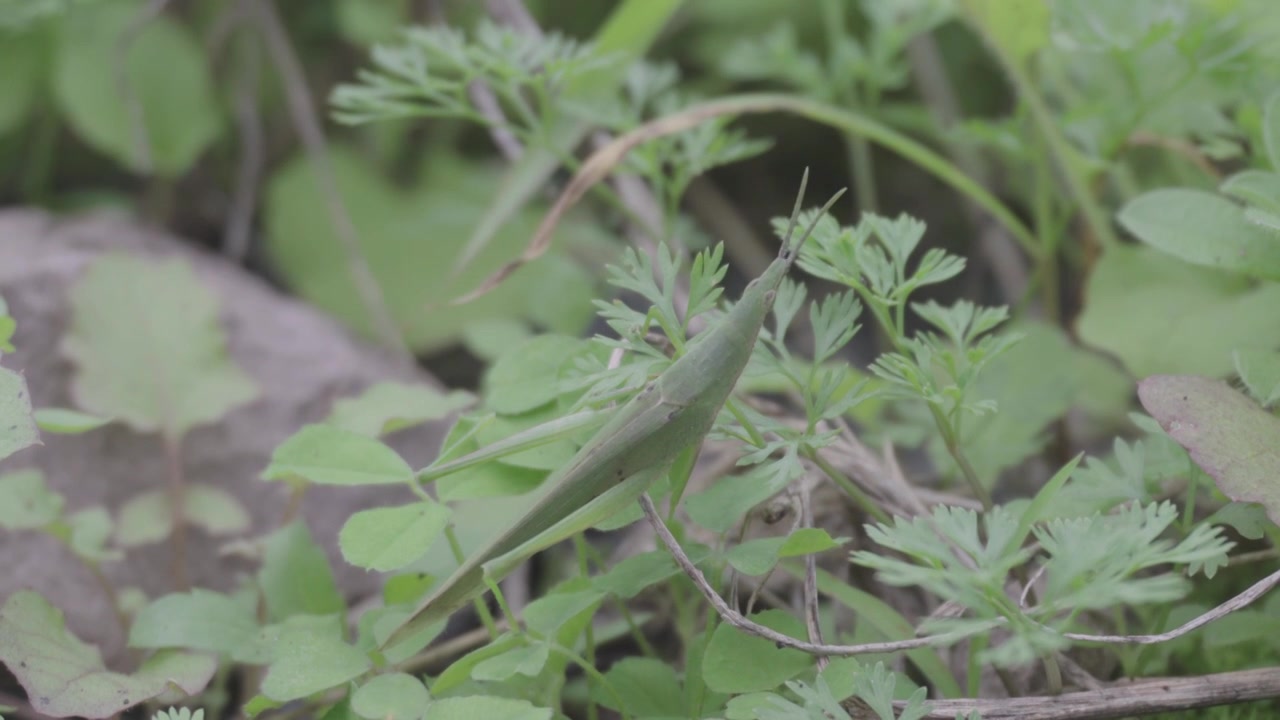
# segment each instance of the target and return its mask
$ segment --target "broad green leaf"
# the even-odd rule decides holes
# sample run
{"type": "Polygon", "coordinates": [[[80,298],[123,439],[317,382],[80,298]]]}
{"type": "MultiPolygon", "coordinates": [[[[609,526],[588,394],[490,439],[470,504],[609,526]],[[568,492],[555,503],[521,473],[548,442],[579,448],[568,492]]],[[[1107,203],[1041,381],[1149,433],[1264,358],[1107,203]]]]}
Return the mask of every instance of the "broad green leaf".
{"type": "Polygon", "coordinates": [[[1259,337],[1280,337],[1280,284],[1267,283],[1251,284],[1243,278],[1224,272],[1188,265],[1147,247],[1116,246],[1107,250],[1094,269],[1085,290],[1085,307],[1076,327],[1082,342],[1118,356],[1133,376],[1188,373],[1223,376],[1233,371],[1232,350],[1255,345],[1259,337]]]}
{"type": "Polygon", "coordinates": [[[185,648],[219,653],[228,655],[253,641],[259,630],[252,606],[237,598],[203,589],[195,589],[188,593],[175,593],[161,597],[144,608],[135,616],[129,632],[128,646],[136,648],[185,648]]]}
{"type": "Polygon", "coordinates": [[[358,485],[401,484],[413,481],[414,473],[405,461],[393,450],[376,439],[328,424],[312,424],[304,427],[275,449],[269,466],[263,471],[262,478],[268,480],[288,480],[299,479],[322,485],[358,485]]]}
{"type": "Polygon", "coordinates": [[[1231,176],[1219,186],[1221,192],[1262,210],[1274,213],[1280,213],[1280,173],[1257,170],[1246,170],[1231,176]]]}
{"type": "Polygon", "coordinates": [[[50,38],[46,27],[39,26],[20,32],[0,32],[0,54],[4,59],[5,71],[0,74],[0,137],[21,127],[26,121],[50,70],[47,49],[50,38]]]}
{"type": "MultiPolygon", "coordinates": [[[[594,283],[588,272],[562,252],[548,254],[489,295],[458,307],[448,305],[516,253],[531,234],[540,215],[536,208],[521,212],[504,225],[492,245],[464,272],[453,270],[456,253],[494,191],[497,174],[471,160],[434,153],[425,178],[407,192],[389,183],[382,169],[355,152],[334,145],[328,156],[339,191],[359,236],[360,249],[380,287],[387,309],[411,347],[422,352],[436,351],[456,343],[463,329],[476,322],[499,319],[538,320],[549,330],[577,336],[593,318],[594,283]],[[554,303],[555,317],[544,316],[542,309],[554,303]]],[[[329,205],[306,158],[300,156],[284,164],[269,181],[266,202],[267,249],[286,283],[298,294],[366,336],[376,336],[352,277],[351,261],[329,215],[316,210],[329,205]]],[[[593,226],[577,221],[565,226],[569,246],[604,246],[608,239],[593,226]]]]}
{"type": "Polygon", "coordinates": [[[0,497],[5,498],[0,504],[0,528],[7,530],[39,529],[53,523],[61,516],[65,498],[48,488],[42,471],[28,468],[0,475],[0,497]]]}
{"type": "Polygon", "coordinates": [[[76,512],[67,517],[66,528],[68,541],[73,552],[79,557],[91,563],[98,563],[108,561],[117,561],[123,558],[123,552],[117,549],[107,547],[107,543],[111,536],[114,525],[108,511],[102,507],[91,507],[76,512]]]}
{"type": "Polygon", "coordinates": [[[614,695],[598,687],[593,687],[593,697],[596,702],[618,712],[627,712],[633,717],[656,718],[669,718],[690,717],[689,712],[684,705],[684,693],[674,668],[670,663],[648,657],[626,657],[613,664],[605,674],[606,679],[622,699],[624,706],[618,708],[614,695]]]}
{"type": "Polygon", "coordinates": [[[475,720],[480,717],[489,720],[550,720],[553,714],[552,709],[536,707],[527,701],[487,696],[469,696],[434,700],[427,707],[423,720],[475,720]]]}
{"type": "Polygon", "coordinates": [[[390,673],[376,676],[357,689],[351,697],[351,708],[356,714],[369,720],[415,720],[421,717],[430,701],[430,695],[420,680],[406,673],[390,673]]]}
{"type": "MultiPolygon", "coordinates": [[[[176,518],[172,510],[172,494],[168,489],[146,491],[135,496],[120,508],[115,540],[124,547],[132,547],[163,541],[172,535],[176,518]]],[[[184,522],[189,525],[199,527],[212,536],[233,535],[249,528],[251,519],[247,510],[234,495],[219,487],[204,483],[188,483],[183,490],[184,522]]]]}
{"type": "Polygon", "coordinates": [[[338,0],[333,8],[336,18],[337,27],[343,38],[360,46],[369,46],[381,42],[393,40],[398,32],[410,22],[407,16],[408,0],[381,0],[377,2],[368,2],[364,0],[338,0]]]}
{"type": "Polygon", "coordinates": [[[774,537],[751,540],[739,544],[730,549],[726,556],[727,560],[736,570],[746,575],[756,577],[764,575],[777,563],[779,550],[786,539],[785,537],[774,537]]]}
{"type": "Polygon", "coordinates": [[[501,356],[490,368],[485,378],[485,403],[497,413],[511,415],[527,412],[555,400],[560,394],[560,374],[565,366],[584,346],[584,342],[576,338],[547,334],[537,336],[501,356]]]}
{"type": "MultiPolygon", "coordinates": [[[[1132,382],[1126,373],[1113,360],[1075,345],[1061,329],[1042,322],[1030,321],[1012,324],[1006,331],[1024,334],[1024,339],[996,357],[979,376],[970,391],[969,398],[994,400],[998,412],[964,418],[962,441],[966,456],[980,478],[996,478],[999,473],[1041,450],[1049,439],[1048,426],[1074,408],[1079,408],[1098,421],[1115,423],[1122,419],[1129,406],[1132,382]]],[[[941,438],[930,438],[929,451],[939,467],[957,469],[941,438]]]]}
{"type": "Polygon", "coordinates": [[[525,342],[532,336],[530,329],[526,323],[512,318],[496,318],[470,324],[462,329],[462,342],[471,353],[481,360],[491,362],[507,352],[509,348],[525,342]]]}
{"type": "Polygon", "coordinates": [[[16,322],[13,317],[9,314],[7,304],[1,295],[0,297],[0,353],[13,353],[15,349],[11,342],[13,334],[16,330],[16,322]]]}
{"type": "Polygon", "coordinates": [[[343,622],[341,617],[300,616],[291,618],[283,623],[272,661],[262,682],[261,691],[268,698],[281,702],[299,699],[343,684],[365,673],[372,665],[366,654],[346,643],[342,636],[343,622]]]}
{"type": "Polygon", "coordinates": [[[22,449],[39,443],[37,427],[33,419],[28,391],[25,381],[21,375],[6,368],[0,367],[0,459],[7,457],[22,449]]]}
{"type": "Polygon", "coordinates": [[[535,490],[547,476],[547,471],[533,470],[493,461],[451,474],[437,481],[436,486],[439,499],[451,501],[524,495],[535,490]]]}
{"type": "MultiPolygon", "coordinates": [[[[592,582],[593,586],[602,592],[611,593],[623,599],[631,599],[647,588],[675,576],[681,572],[670,555],[664,550],[656,550],[628,557],[614,566],[606,573],[593,577],[592,582]]],[[[710,556],[710,550],[703,545],[684,546],[686,554],[695,565],[700,563],[710,556]]]]}
{"type": "MultiPolygon", "coordinates": [[[[630,65],[644,56],[670,18],[682,6],[682,0],[625,0],[615,10],[593,39],[595,50],[615,60],[572,78],[560,92],[558,100],[563,106],[587,106],[610,99],[620,86],[630,65]]],[[[590,128],[587,121],[566,112],[544,131],[548,145],[530,147],[505,176],[485,211],[477,215],[478,221],[458,256],[457,266],[470,266],[496,243],[498,234],[545,185],[552,173],[560,167],[562,154],[580,143],[590,128]]]]}
{"type": "Polygon", "coordinates": [[[1267,101],[1264,108],[1263,125],[1262,131],[1264,146],[1269,160],[1273,169],[1280,172],[1280,93],[1272,95],[1267,101]]]}
{"type": "MultiPolygon", "coordinates": [[[[811,668],[815,662],[812,657],[798,650],[776,647],[772,641],[749,635],[723,622],[716,627],[703,658],[702,671],[707,687],[719,692],[736,694],[775,689],[784,682],[811,668]]],[[[803,623],[793,615],[779,610],[769,610],[752,616],[755,622],[798,639],[806,637],[803,623]]]]}
{"type": "Polygon", "coordinates": [[[604,595],[601,591],[592,589],[573,592],[555,592],[547,594],[529,603],[523,611],[522,616],[527,628],[545,637],[550,637],[571,621],[592,615],[603,599],[604,595]]]}
{"type": "Polygon", "coordinates": [[[139,432],[158,432],[176,439],[195,426],[215,422],[232,409],[256,397],[258,391],[252,381],[228,358],[216,297],[203,286],[188,263],[179,259],[152,259],[111,252],[95,260],[71,291],[72,322],[63,349],[78,367],[71,386],[78,405],[93,414],[118,418],[139,432]]]}
{"type": "Polygon", "coordinates": [[[67,121],[87,143],[133,171],[173,178],[186,172],[222,131],[223,116],[215,94],[206,51],[186,26],[164,13],[148,18],[139,29],[127,55],[127,91],[120,85],[120,40],[145,10],[141,2],[130,1],[85,3],[66,15],[55,60],[54,92],[67,121]],[[150,164],[143,162],[136,145],[144,133],[150,164]]]}
{"type": "Polygon", "coordinates": [[[1017,62],[1035,53],[1049,42],[1050,6],[1043,0],[975,0],[965,5],[975,15],[992,40],[997,43],[1017,62]]]}
{"type": "Polygon", "coordinates": [[[421,558],[440,537],[448,523],[450,511],[446,505],[424,501],[397,507],[375,508],[354,513],[345,523],[339,535],[339,544],[344,557],[351,564],[368,569],[386,572],[399,569],[421,558]]]}
{"type": "Polygon", "coordinates": [[[1280,523],[1280,419],[1262,409],[1255,403],[1223,382],[1207,377],[1162,375],[1145,378],[1138,386],[1138,395],[1143,406],[1161,425],[1170,436],[1188,451],[1193,461],[1209,474],[1226,496],[1237,502],[1253,502],[1262,505],[1273,522],[1280,523]]]}
{"type": "Polygon", "coordinates": [[[477,681],[503,682],[518,674],[528,677],[535,677],[541,673],[549,658],[549,647],[544,643],[538,643],[517,647],[478,663],[472,670],[471,677],[477,681]]]}
{"type": "Polygon", "coordinates": [[[111,418],[99,417],[74,410],[62,408],[42,408],[34,411],[34,419],[41,430],[56,434],[80,434],[103,426],[111,422],[111,418]]]}
{"type": "Polygon", "coordinates": [[[1119,221],[1128,230],[1145,243],[1193,264],[1224,269],[1263,279],[1280,280],[1280,233],[1268,230],[1248,221],[1240,207],[1214,194],[1191,189],[1167,188],[1149,192],[1130,201],[1119,213],[1119,221]]]}
{"type": "Polygon", "coordinates": [[[491,658],[497,657],[513,649],[524,645],[524,639],[511,633],[504,633],[495,640],[473,651],[454,661],[444,669],[432,685],[432,694],[439,696],[470,681],[473,669],[481,663],[491,658]]]}
{"type": "Polygon", "coordinates": [[[474,399],[470,393],[463,391],[452,391],[445,393],[424,385],[393,382],[382,382],[371,387],[358,397],[337,400],[327,422],[342,429],[361,434],[376,437],[444,417],[471,404],[474,399]]]}
{"type": "Polygon", "coordinates": [[[704,528],[716,533],[726,532],[751,509],[765,501],[785,488],[789,480],[785,475],[769,472],[767,467],[758,467],[740,475],[726,475],[717,480],[708,489],[687,498],[685,506],[691,520],[704,528]]]}
{"type": "Polygon", "coordinates": [[[1202,522],[1209,524],[1227,525],[1231,527],[1244,538],[1252,540],[1261,540],[1265,535],[1267,530],[1273,528],[1275,524],[1268,520],[1265,507],[1252,503],[1231,502],[1218,509],[1202,522]]]}
{"type": "Polygon", "coordinates": [[[34,710],[41,714],[56,717],[108,718],[124,710],[177,689],[190,696],[203,691],[218,666],[213,655],[166,650],[151,656],[132,674],[115,673],[107,669],[97,648],[83,642],[66,630],[63,613],[35,592],[23,590],[11,595],[0,610],[0,659],[23,687],[34,710]]]}
{"type": "Polygon", "coordinates": [[[1236,371],[1253,398],[1263,405],[1268,407],[1280,400],[1280,353],[1271,350],[1253,349],[1237,350],[1234,356],[1236,371]]]}
{"type": "Polygon", "coordinates": [[[835,540],[824,530],[816,528],[801,528],[787,536],[755,539],[741,543],[731,548],[727,554],[728,562],[739,571],[750,576],[759,576],[768,572],[781,558],[793,557],[826,551],[840,546],[845,539],[835,540]]]}
{"type": "Polygon", "coordinates": [[[345,612],[345,602],[339,593],[326,555],[315,543],[305,525],[299,520],[275,532],[269,537],[258,579],[264,593],[269,617],[273,621],[282,621],[296,615],[325,615],[345,612]]]}

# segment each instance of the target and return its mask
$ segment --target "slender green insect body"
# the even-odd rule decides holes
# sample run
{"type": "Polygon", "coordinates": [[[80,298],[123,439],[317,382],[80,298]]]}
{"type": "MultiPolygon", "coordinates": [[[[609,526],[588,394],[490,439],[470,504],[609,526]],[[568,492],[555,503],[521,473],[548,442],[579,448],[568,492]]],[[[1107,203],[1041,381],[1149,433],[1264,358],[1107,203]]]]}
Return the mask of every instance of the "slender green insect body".
{"type": "MultiPolygon", "coordinates": [[[[620,509],[618,502],[629,504],[684,450],[700,442],[709,431],[750,358],[755,340],[774,302],[779,287],[810,230],[791,248],[790,236],[805,188],[803,180],[792,222],[777,259],[745,289],[738,303],[718,323],[695,338],[686,352],[620,410],[583,446],[570,463],[547,479],[532,505],[511,527],[473,554],[419,605],[411,616],[381,645],[385,649],[455,612],[484,591],[485,564],[516,553],[525,558],[551,543],[603,521],[620,509]],[[620,491],[612,503],[599,502],[612,488],[620,491]]],[[[823,209],[818,218],[840,197],[839,192],[823,209]]]]}

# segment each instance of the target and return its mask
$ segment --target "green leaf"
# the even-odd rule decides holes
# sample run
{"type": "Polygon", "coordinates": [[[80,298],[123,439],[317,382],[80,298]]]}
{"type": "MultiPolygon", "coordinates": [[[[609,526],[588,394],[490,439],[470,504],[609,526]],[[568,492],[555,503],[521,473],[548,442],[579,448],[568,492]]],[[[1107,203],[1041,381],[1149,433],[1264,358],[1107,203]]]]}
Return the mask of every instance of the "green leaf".
{"type": "Polygon", "coordinates": [[[825,530],[818,528],[800,528],[789,535],[779,550],[779,558],[795,557],[822,552],[839,547],[848,542],[848,538],[832,539],[825,530]]]}
{"type": "Polygon", "coordinates": [[[351,699],[351,709],[357,714],[369,720],[415,720],[421,717],[430,700],[430,695],[421,681],[411,675],[403,673],[391,673],[375,676],[355,691],[351,699]]]}
{"type": "Polygon", "coordinates": [[[474,720],[481,717],[487,720],[550,720],[553,713],[551,709],[534,707],[529,701],[485,696],[471,696],[439,699],[429,703],[423,720],[474,720]]]}
{"type": "Polygon", "coordinates": [[[523,613],[523,619],[528,629],[545,637],[551,637],[570,621],[593,615],[605,595],[601,591],[592,589],[574,592],[553,592],[536,599],[527,605],[523,613]]]}
{"type": "Polygon", "coordinates": [[[1108,249],[1094,269],[1085,290],[1086,306],[1076,326],[1082,342],[1115,354],[1134,376],[1188,373],[1223,376],[1233,371],[1231,350],[1256,345],[1258,337],[1280,337],[1280,284],[1266,283],[1254,284],[1228,273],[1188,265],[1148,248],[1119,246],[1108,249]]]}
{"type": "Polygon", "coordinates": [[[766,573],[782,558],[799,556],[821,552],[838,547],[847,540],[833,540],[825,530],[815,528],[800,528],[787,536],[752,540],[738,544],[727,552],[727,559],[730,564],[744,574],[752,576],[759,576],[766,573]]]}
{"type": "Polygon", "coordinates": [[[471,677],[477,681],[500,682],[508,680],[518,674],[528,677],[535,677],[541,673],[549,658],[549,647],[544,643],[533,644],[517,647],[482,661],[475,665],[471,672],[471,677]]]}
{"type": "Polygon", "coordinates": [[[1218,509],[1203,521],[1206,524],[1216,524],[1227,525],[1231,527],[1244,538],[1252,540],[1261,540],[1269,529],[1275,528],[1275,524],[1267,519],[1266,509],[1259,505],[1251,503],[1231,502],[1218,509]]]}
{"type": "Polygon", "coordinates": [[[56,434],[79,434],[93,430],[110,423],[113,419],[99,417],[69,409],[61,408],[42,408],[34,411],[34,418],[38,426],[44,431],[56,434]]]}
{"type": "Polygon", "coordinates": [[[1257,208],[1273,213],[1280,213],[1280,173],[1257,170],[1245,170],[1228,178],[1219,188],[1222,193],[1231,196],[1257,208]]]}
{"type": "Polygon", "coordinates": [[[323,615],[345,612],[345,602],[339,593],[325,554],[315,543],[305,525],[300,520],[273,533],[268,539],[258,579],[264,593],[269,617],[273,621],[281,621],[296,615],[323,615]]]}
{"type": "Polygon", "coordinates": [[[1224,269],[1263,279],[1280,280],[1280,233],[1268,230],[1248,221],[1240,207],[1211,193],[1189,189],[1167,188],[1149,192],[1130,201],[1119,213],[1119,221],[1127,229],[1145,243],[1193,264],[1224,269]]]}
{"type": "Polygon", "coordinates": [[[462,342],[471,353],[481,360],[492,362],[504,354],[512,347],[527,341],[532,335],[527,324],[519,320],[508,318],[497,318],[470,324],[462,329],[462,342]]]}
{"type": "Polygon", "coordinates": [[[715,533],[724,533],[750,510],[779,492],[790,482],[791,478],[785,474],[773,473],[765,466],[759,466],[741,475],[726,475],[717,480],[707,490],[689,497],[686,501],[686,510],[693,522],[715,533]]]}
{"type": "Polygon", "coordinates": [[[1152,376],[1139,383],[1138,394],[1143,407],[1156,419],[1170,436],[1188,451],[1193,461],[1208,473],[1226,496],[1237,502],[1255,502],[1265,507],[1272,522],[1280,523],[1280,419],[1258,407],[1254,402],[1221,381],[1197,376],[1152,376]]]}
{"type": "Polygon", "coordinates": [[[50,70],[47,49],[49,42],[49,34],[42,26],[21,32],[0,32],[0,53],[5,59],[5,72],[0,75],[0,137],[21,127],[27,120],[50,70]]]}
{"type": "Polygon", "coordinates": [[[283,623],[272,661],[262,682],[261,691],[268,698],[281,702],[299,699],[343,684],[358,677],[371,668],[372,664],[366,654],[346,643],[342,637],[343,621],[341,617],[300,616],[291,618],[283,623]]]}
{"type": "Polygon", "coordinates": [[[4,502],[0,502],[0,527],[9,530],[38,529],[53,523],[61,516],[65,498],[48,488],[43,474],[40,470],[30,469],[16,471],[0,475],[0,497],[4,497],[4,502]]]}
{"type": "Polygon", "coordinates": [[[339,535],[339,545],[345,559],[353,565],[383,572],[399,569],[421,558],[440,537],[448,523],[450,511],[446,505],[425,501],[397,507],[375,508],[357,512],[346,521],[339,535]]]}
{"type": "Polygon", "coordinates": [[[91,507],[77,512],[67,517],[69,541],[72,550],[79,557],[91,563],[110,561],[117,561],[123,558],[123,553],[116,549],[107,548],[107,541],[112,536],[113,524],[110,515],[104,507],[91,507]]]}
{"type": "MultiPolygon", "coordinates": [[[[681,6],[683,0],[627,0],[615,8],[607,21],[594,38],[594,46],[601,55],[611,57],[613,61],[576,76],[560,92],[557,100],[564,108],[572,105],[589,106],[609,99],[623,81],[627,69],[636,60],[643,57],[669,19],[681,6]]],[[[507,226],[520,209],[545,186],[547,180],[561,164],[560,153],[577,146],[590,128],[586,120],[567,113],[543,131],[548,145],[530,147],[509,171],[492,197],[490,205],[477,216],[478,221],[459,255],[461,263],[469,265],[494,243],[498,231],[507,226]]]]}
{"type": "Polygon", "coordinates": [[[1275,170],[1280,171],[1280,93],[1272,95],[1265,104],[1262,127],[1263,142],[1271,167],[1275,170]]]}
{"type": "MultiPolygon", "coordinates": [[[[702,669],[707,688],[726,693],[745,693],[773,689],[813,666],[814,659],[801,651],[789,648],[777,648],[772,641],[749,635],[727,624],[721,624],[716,627],[705,653],[702,669]]],[[[798,639],[805,637],[804,627],[799,619],[783,611],[769,610],[752,616],[755,622],[798,639]]]]}
{"type": "Polygon", "coordinates": [[[463,391],[451,391],[446,394],[424,385],[393,382],[382,382],[371,387],[358,397],[337,400],[326,423],[351,432],[376,437],[434,420],[441,419],[458,410],[468,406],[475,400],[470,393],[463,391]]]}
{"type": "Polygon", "coordinates": [[[327,424],[312,424],[304,427],[275,449],[269,466],[263,471],[262,478],[268,480],[286,480],[299,479],[322,485],[357,485],[402,484],[413,481],[414,473],[405,461],[393,450],[375,439],[327,424]]]}
{"type": "MultiPolygon", "coordinates": [[[[176,519],[172,509],[172,493],[167,490],[152,490],[135,495],[120,508],[115,540],[124,547],[134,547],[162,541],[171,536],[176,519]]],[[[250,526],[251,519],[247,510],[234,495],[219,487],[203,483],[188,483],[183,490],[184,510],[183,519],[186,524],[199,527],[212,536],[224,536],[242,532],[250,526]]]]}
{"type": "Polygon", "coordinates": [[[997,44],[1004,48],[1015,62],[1019,62],[1049,44],[1050,4],[1040,0],[974,0],[965,6],[977,15],[983,28],[997,44]]]}
{"type": "Polygon", "coordinates": [[[690,716],[684,704],[684,693],[675,670],[670,663],[647,657],[627,657],[613,664],[605,674],[605,678],[623,700],[623,706],[618,708],[614,695],[598,687],[593,688],[593,697],[596,702],[617,712],[625,712],[633,717],[656,718],[674,718],[690,716]]]}
{"type": "MultiPolygon", "coordinates": [[[[540,258],[488,295],[460,306],[447,305],[513,256],[532,233],[541,214],[536,208],[522,212],[505,224],[495,242],[464,272],[453,270],[457,250],[483,211],[497,183],[497,173],[473,161],[435,152],[426,177],[406,191],[389,183],[382,168],[352,150],[331,146],[329,160],[338,189],[359,236],[360,248],[383,294],[388,311],[411,347],[425,353],[450,347],[472,323],[500,319],[538,321],[549,330],[577,336],[593,318],[594,285],[587,271],[559,251],[540,258]],[[552,303],[555,307],[551,316],[542,313],[552,303]]],[[[351,261],[328,213],[316,210],[330,205],[305,157],[299,156],[282,165],[268,183],[266,202],[267,250],[287,285],[299,295],[366,336],[377,336],[352,277],[351,261]]],[[[567,222],[561,229],[569,246],[606,247],[607,238],[593,226],[580,220],[567,222]]]]}
{"type": "Polygon", "coordinates": [[[334,7],[338,29],[344,39],[361,46],[366,46],[394,39],[398,31],[409,23],[406,0],[383,0],[379,2],[367,2],[363,0],[339,0],[334,7]]]}
{"type": "Polygon", "coordinates": [[[128,645],[135,648],[183,648],[213,652],[228,655],[253,642],[259,630],[252,606],[241,600],[223,594],[202,589],[195,589],[188,593],[173,593],[157,599],[137,613],[130,628],[128,645]]]}
{"type": "MultiPolygon", "coordinates": [[[[607,572],[592,578],[592,585],[602,592],[613,594],[622,599],[631,599],[647,588],[675,576],[681,572],[668,552],[661,550],[655,550],[629,557],[618,563],[607,572]]],[[[691,561],[696,564],[700,563],[710,556],[710,550],[704,545],[694,545],[684,548],[691,561]]]]}
{"type": "Polygon", "coordinates": [[[72,324],[63,349],[79,368],[71,384],[77,403],[91,413],[120,419],[139,432],[161,432],[168,438],[178,438],[195,426],[215,422],[232,409],[258,396],[253,382],[228,357],[216,298],[202,284],[187,262],[179,259],[152,259],[111,252],[95,260],[71,292],[72,324]]]}
{"type": "MultiPolygon", "coordinates": [[[[1123,417],[1129,406],[1132,382],[1126,373],[1111,360],[1074,344],[1061,329],[1043,322],[1028,321],[1012,325],[1007,331],[1023,334],[1024,339],[994,359],[978,377],[970,392],[972,397],[993,400],[999,411],[965,419],[961,445],[979,478],[991,478],[1041,450],[1049,439],[1049,426],[1073,408],[1080,408],[1093,417],[1114,422],[1123,417]]],[[[939,467],[958,469],[941,439],[935,436],[930,438],[929,451],[939,467]]]]}
{"type": "Polygon", "coordinates": [[[1253,349],[1244,349],[1235,351],[1234,358],[1236,371],[1248,390],[1251,396],[1261,404],[1268,407],[1280,400],[1280,353],[1269,350],[1253,349]]]}
{"type": "Polygon", "coordinates": [[[23,590],[11,595],[0,610],[0,659],[23,687],[34,710],[42,714],[57,717],[107,718],[138,704],[168,693],[175,688],[190,696],[203,691],[218,666],[212,655],[170,651],[162,651],[148,658],[137,671],[129,675],[108,671],[97,647],[86,644],[67,631],[63,614],[35,592],[23,590]]]}
{"type": "Polygon", "coordinates": [[[65,17],[54,63],[54,93],[67,121],[84,141],[133,171],[172,178],[187,172],[202,153],[221,133],[224,122],[214,92],[206,51],[185,26],[166,14],[146,18],[127,52],[127,94],[120,83],[120,42],[144,11],[141,1],[86,3],[65,17]],[[150,163],[144,163],[136,145],[144,132],[150,163]]]}
{"type": "Polygon", "coordinates": [[[485,403],[496,412],[509,415],[527,412],[553,401],[560,395],[560,373],[565,364],[585,346],[582,340],[544,333],[535,337],[501,356],[490,368],[485,378],[485,403]]]}
{"type": "Polygon", "coordinates": [[[7,457],[22,449],[39,443],[37,427],[33,419],[28,391],[23,376],[0,366],[0,459],[7,457]]]}

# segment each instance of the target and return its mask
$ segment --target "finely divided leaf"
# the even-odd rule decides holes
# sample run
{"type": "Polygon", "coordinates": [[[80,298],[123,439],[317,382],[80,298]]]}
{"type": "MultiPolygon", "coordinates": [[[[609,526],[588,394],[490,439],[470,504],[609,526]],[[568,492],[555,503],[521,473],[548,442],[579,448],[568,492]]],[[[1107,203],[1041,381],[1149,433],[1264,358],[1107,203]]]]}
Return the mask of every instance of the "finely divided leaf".
{"type": "Polygon", "coordinates": [[[230,410],[254,398],[258,392],[251,379],[228,358],[225,337],[219,324],[217,299],[203,285],[187,263],[178,259],[157,260],[112,252],[94,261],[71,292],[72,326],[63,346],[68,357],[79,367],[71,386],[78,405],[97,415],[119,418],[139,432],[159,432],[176,439],[193,427],[217,421],[230,410]]]}
{"type": "Polygon", "coordinates": [[[1145,408],[1178,443],[1188,450],[1193,460],[1212,477],[1225,495],[1238,502],[1256,502],[1265,507],[1272,521],[1280,523],[1280,420],[1223,382],[1206,377],[1162,375],[1147,378],[1138,385],[1139,398],[1145,408]]]}

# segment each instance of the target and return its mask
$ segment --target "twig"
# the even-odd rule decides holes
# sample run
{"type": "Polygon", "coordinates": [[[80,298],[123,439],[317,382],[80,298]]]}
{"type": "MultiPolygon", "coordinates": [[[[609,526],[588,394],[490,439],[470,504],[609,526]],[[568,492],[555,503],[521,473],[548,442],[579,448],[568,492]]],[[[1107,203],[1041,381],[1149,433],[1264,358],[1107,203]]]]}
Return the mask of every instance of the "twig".
{"type": "MultiPolygon", "coordinates": [[[[952,128],[960,119],[960,106],[947,75],[946,66],[933,35],[925,34],[912,39],[907,45],[907,54],[917,88],[938,125],[945,130],[952,128]]],[[[978,248],[988,262],[1004,299],[1021,297],[1028,282],[1027,272],[1016,245],[1009,234],[998,225],[992,222],[970,198],[961,195],[961,208],[978,235],[978,248]]],[[[948,143],[948,152],[954,159],[958,167],[985,187],[993,187],[990,168],[979,152],[960,143],[948,143]]]]}
{"type": "MultiPolygon", "coordinates": [[[[236,180],[228,213],[228,220],[223,241],[223,253],[236,262],[243,262],[248,252],[259,182],[264,166],[264,148],[262,124],[257,99],[260,83],[259,65],[260,61],[260,47],[250,39],[243,53],[236,53],[239,64],[235,92],[235,116],[239,131],[240,155],[236,180]]],[[[256,0],[241,0],[242,11],[245,4],[256,0]]]]}
{"type": "MultiPolygon", "coordinates": [[[[810,553],[805,556],[805,575],[803,585],[803,600],[808,637],[811,642],[822,644],[823,640],[820,624],[816,569],[816,554],[810,553]]],[[[809,489],[802,477],[798,491],[802,527],[810,528],[814,526],[814,520],[809,489]]],[[[820,672],[827,667],[829,660],[825,657],[818,657],[817,668],[820,672]]]]}
{"type": "Polygon", "coordinates": [[[384,296],[360,246],[359,236],[337,185],[322,127],[312,104],[311,95],[301,63],[294,52],[272,0],[253,0],[249,8],[257,18],[269,55],[285,89],[286,102],[292,122],[301,139],[326,203],[336,234],[345,253],[352,279],[362,303],[371,320],[380,339],[408,363],[412,363],[412,355],[386,305],[384,296]]]}
{"type": "Polygon", "coordinates": [[[661,541],[684,572],[708,601],[723,621],[744,632],[772,641],[780,648],[792,648],[817,656],[840,657],[875,653],[898,652],[926,646],[940,642],[944,638],[932,637],[855,645],[833,645],[802,641],[751,621],[727,605],[711,586],[705,577],[684,552],[661,518],[649,496],[646,492],[639,499],[643,512],[661,541]]]}
{"type": "Polygon", "coordinates": [[[1063,633],[1064,637],[1072,640],[1113,644],[1130,644],[1149,645],[1173,640],[1247,606],[1280,583],[1280,571],[1276,571],[1256,583],[1245,591],[1177,628],[1163,633],[1151,635],[1095,635],[1079,633],[1063,633]]]}
{"type": "MultiPolygon", "coordinates": [[[[1265,668],[1186,678],[1159,678],[1117,683],[1101,689],[1047,696],[998,699],[963,699],[930,701],[931,709],[923,720],[952,720],[977,710],[985,720],[1104,720],[1173,711],[1197,709],[1280,697],[1280,668],[1265,668]]],[[[895,703],[900,708],[906,703],[895,703]]]]}
{"type": "Polygon", "coordinates": [[[129,77],[129,54],[141,33],[164,9],[169,0],[150,0],[147,4],[136,13],[117,40],[115,47],[115,78],[118,91],[130,117],[130,131],[132,136],[134,156],[141,174],[150,174],[153,169],[153,162],[148,131],[146,125],[145,111],[129,77]]]}

